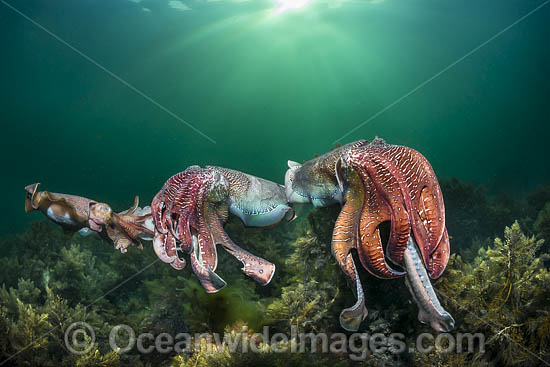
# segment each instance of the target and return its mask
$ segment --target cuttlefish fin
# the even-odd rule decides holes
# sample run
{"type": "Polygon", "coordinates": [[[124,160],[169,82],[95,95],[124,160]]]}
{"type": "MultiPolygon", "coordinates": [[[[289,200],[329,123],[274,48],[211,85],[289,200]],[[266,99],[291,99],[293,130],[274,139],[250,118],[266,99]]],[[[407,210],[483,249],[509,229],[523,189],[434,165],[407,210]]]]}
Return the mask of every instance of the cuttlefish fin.
{"type": "Polygon", "coordinates": [[[289,159],[287,163],[289,168],[298,167],[299,167],[303,165],[299,163],[291,160],[290,161],[289,159]]]}
{"type": "Polygon", "coordinates": [[[83,213],[82,214],[76,209],[75,205],[71,203],[64,197],[57,194],[46,191],[41,193],[50,203],[54,203],[61,206],[66,210],[68,215],[78,221],[86,221],[88,215],[83,213]],[[84,214],[87,217],[83,217],[84,214]]]}
{"type": "Polygon", "coordinates": [[[26,186],[25,189],[27,191],[27,195],[25,203],[25,210],[27,213],[32,211],[38,209],[38,207],[34,202],[35,196],[37,192],[38,187],[41,183],[37,183],[26,186]]]}
{"type": "Polygon", "coordinates": [[[42,194],[51,202],[63,203],[65,205],[71,206],[64,197],[60,196],[59,195],[48,191],[44,191],[42,194]]]}
{"type": "MultiPolygon", "coordinates": [[[[63,207],[69,217],[78,222],[87,222],[87,218],[83,218],[81,214],[77,210],[73,204],[72,204],[65,198],[50,192],[45,191],[41,193],[51,204],[55,204],[63,207]]],[[[58,224],[64,227],[64,224],[53,220],[58,224]]],[[[74,232],[71,228],[68,232],[74,232]]]]}

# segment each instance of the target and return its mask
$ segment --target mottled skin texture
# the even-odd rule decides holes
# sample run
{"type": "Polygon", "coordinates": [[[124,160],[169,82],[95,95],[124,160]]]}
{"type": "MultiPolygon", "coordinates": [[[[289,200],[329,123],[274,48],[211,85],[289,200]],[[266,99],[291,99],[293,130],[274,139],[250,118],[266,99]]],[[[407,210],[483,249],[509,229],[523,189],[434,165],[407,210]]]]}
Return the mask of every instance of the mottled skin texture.
{"type": "Polygon", "coordinates": [[[136,196],[133,207],[121,213],[114,213],[109,205],[79,196],[47,192],[47,191],[38,192],[38,184],[32,184],[25,188],[27,195],[25,205],[26,212],[37,210],[41,211],[48,219],[61,226],[64,231],[69,233],[84,230],[90,230],[99,234],[101,238],[111,243],[122,252],[126,252],[129,245],[135,245],[142,249],[140,237],[154,234],[151,230],[147,228],[146,221],[151,217],[147,212],[136,214],[138,200],[136,196]]]}
{"type": "Polygon", "coordinates": [[[446,266],[449,256],[449,242],[445,227],[445,212],[442,194],[436,177],[430,164],[421,154],[410,148],[387,144],[379,138],[366,146],[350,150],[342,157],[341,170],[353,170],[359,175],[366,188],[364,192],[366,201],[361,216],[360,237],[365,249],[363,265],[374,275],[384,278],[403,276],[402,272],[395,271],[385,261],[378,228],[383,221],[391,221],[390,239],[387,245],[387,256],[396,264],[401,264],[411,230],[425,262],[428,266],[430,278],[436,279],[441,275],[446,266]]]}
{"type": "Polygon", "coordinates": [[[369,143],[366,141],[362,140],[357,142],[347,144],[312,160],[305,162],[303,165],[295,162],[289,161],[289,169],[286,175],[285,182],[287,198],[293,203],[307,203],[311,202],[315,207],[323,207],[337,202],[342,203],[343,199],[343,193],[338,184],[335,172],[336,163],[345,152],[369,143]]]}
{"type": "Polygon", "coordinates": [[[160,259],[178,269],[182,269],[186,263],[182,255],[189,254],[192,269],[207,292],[217,292],[227,284],[215,272],[217,265],[216,245],[220,244],[230,253],[243,263],[244,273],[264,285],[269,283],[275,271],[275,265],[250,253],[233,243],[223,228],[230,212],[238,216],[248,226],[268,226],[278,224],[284,217],[292,217],[293,210],[288,206],[283,187],[272,182],[229,169],[209,166],[205,167],[191,166],[184,171],[171,177],[154,198],[152,204],[152,213],[155,226],[154,249],[160,259]]]}
{"type": "MultiPolygon", "coordinates": [[[[332,243],[332,251],[341,268],[351,281],[358,300],[355,305],[342,311],[340,322],[345,329],[356,330],[367,314],[363,292],[350,249],[355,248],[362,265],[374,276],[385,279],[407,276],[411,291],[417,302],[423,297],[436,297],[434,292],[418,292],[421,288],[431,286],[428,278],[435,279],[441,276],[447,264],[450,252],[448,235],[445,226],[445,211],[440,187],[430,164],[421,154],[410,148],[388,144],[377,138],[373,142],[360,141],[343,146],[301,165],[290,161],[285,181],[287,198],[291,202],[310,202],[317,206],[325,206],[339,201],[343,206],[334,228],[332,243]],[[383,245],[380,234],[380,224],[389,221],[390,231],[388,243],[383,245]],[[422,269],[412,266],[418,258],[416,247],[409,247],[410,242],[418,246],[423,262],[422,269]],[[427,270],[427,275],[420,274],[421,270],[427,270]],[[406,254],[408,261],[403,261],[406,254]]],[[[454,319],[431,306],[430,310],[422,310],[421,321],[429,323],[439,331],[446,331],[454,327],[454,319]]],[[[439,304],[437,299],[426,300],[423,305],[439,304]]]]}

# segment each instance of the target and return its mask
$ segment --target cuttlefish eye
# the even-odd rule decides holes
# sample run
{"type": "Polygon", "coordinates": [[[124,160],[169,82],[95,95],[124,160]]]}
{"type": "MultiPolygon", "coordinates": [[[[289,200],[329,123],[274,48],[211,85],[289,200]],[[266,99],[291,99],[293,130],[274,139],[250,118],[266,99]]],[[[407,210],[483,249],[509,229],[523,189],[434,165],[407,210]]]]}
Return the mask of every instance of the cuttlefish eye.
{"type": "Polygon", "coordinates": [[[105,223],[109,221],[112,211],[112,210],[109,205],[108,205],[104,203],[95,203],[90,205],[90,216],[97,222],[105,223]]]}

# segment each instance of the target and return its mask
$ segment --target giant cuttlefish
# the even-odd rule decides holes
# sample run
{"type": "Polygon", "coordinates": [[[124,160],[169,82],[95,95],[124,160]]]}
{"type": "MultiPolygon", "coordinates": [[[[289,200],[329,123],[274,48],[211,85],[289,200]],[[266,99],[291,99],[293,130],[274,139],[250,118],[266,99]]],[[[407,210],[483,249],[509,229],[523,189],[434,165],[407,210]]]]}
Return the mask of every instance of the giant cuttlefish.
{"type": "Polygon", "coordinates": [[[130,245],[135,245],[142,249],[140,238],[146,239],[152,235],[152,223],[146,223],[151,221],[150,208],[138,208],[138,197],[136,196],[132,208],[116,214],[109,205],[79,196],[64,194],[53,193],[46,191],[38,192],[39,183],[36,183],[25,187],[27,194],[25,205],[26,212],[37,210],[41,211],[48,219],[61,226],[64,231],[70,233],[79,231],[83,236],[92,233],[97,233],[103,239],[114,244],[115,248],[125,253],[130,245]]]}
{"type": "Polygon", "coordinates": [[[454,328],[454,321],[450,314],[443,309],[429,280],[439,278],[446,267],[450,255],[449,239],[445,225],[445,212],[442,194],[436,177],[431,166],[424,156],[410,148],[388,144],[381,139],[377,138],[370,143],[363,140],[345,145],[303,164],[290,161],[285,180],[287,199],[292,203],[311,203],[318,208],[340,202],[342,208],[334,227],[332,241],[332,252],[341,268],[351,281],[357,298],[356,304],[340,313],[340,322],[343,328],[352,331],[358,330],[360,324],[367,315],[363,290],[350,249],[356,249],[363,267],[376,277],[383,278],[405,277],[406,284],[419,308],[419,320],[430,325],[438,331],[449,331],[454,328]],[[390,222],[390,235],[384,251],[379,226],[385,222],[390,222]]]}
{"type": "Polygon", "coordinates": [[[246,226],[261,227],[271,226],[279,223],[283,218],[294,219],[294,211],[287,203],[284,187],[273,182],[237,171],[225,168],[208,166],[204,168],[197,166],[190,166],[184,171],[172,176],[154,198],[151,206],[155,229],[153,244],[156,253],[160,259],[177,269],[182,269],[187,264],[182,254],[189,254],[192,269],[207,292],[217,292],[226,285],[225,281],[216,274],[217,260],[216,245],[220,244],[243,264],[243,272],[264,286],[270,282],[275,271],[275,264],[254,255],[234,244],[224,230],[223,225],[227,221],[229,212],[239,217],[246,226]]]}
{"type": "Polygon", "coordinates": [[[405,277],[405,282],[419,308],[418,319],[439,331],[449,331],[454,328],[454,319],[441,306],[429,279],[439,279],[447,264],[450,252],[449,238],[445,225],[445,211],[441,189],[431,166],[424,156],[410,148],[388,144],[377,138],[370,143],[363,140],[345,145],[303,164],[290,161],[284,186],[239,171],[213,166],[192,166],[168,179],[152,201],[151,208],[137,209],[137,199],[133,207],[122,213],[114,213],[109,205],[77,196],[37,191],[38,184],[27,186],[26,211],[40,210],[50,219],[69,231],[94,231],[123,251],[131,244],[141,245],[139,239],[153,236],[153,248],[159,259],[179,270],[187,264],[184,256],[188,255],[193,271],[207,292],[217,292],[227,284],[216,272],[218,259],[215,245],[221,245],[242,263],[244,273],[263,285],[270,283],[275,271],[275,265],[237,246],[222,228],[232,212],[247,226],[260,227],[274,226],[284,219],[293,220],[294,212],[288,203],[312,203],[316,208],[340,203],[342,208],[334,227],[332,239],[332,252],[341,268],[352,283],[357,302],[340,313],[340,322],[343,328],[355,332],[367,315],[363,290],[351,251],[356,249],[363,267],[378,278],[405,277]],[[380,224],[389,222],[390,234],[384,250],[380,234],[380,224]]]}

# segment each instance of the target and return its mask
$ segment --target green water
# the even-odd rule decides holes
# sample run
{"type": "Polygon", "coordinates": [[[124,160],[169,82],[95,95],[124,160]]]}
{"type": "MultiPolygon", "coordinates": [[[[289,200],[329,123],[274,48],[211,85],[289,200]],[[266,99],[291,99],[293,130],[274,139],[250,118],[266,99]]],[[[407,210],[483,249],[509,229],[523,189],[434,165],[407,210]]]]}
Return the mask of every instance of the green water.
{"type": "MultiPolygon", "coordinates": [[[[24,185],[40,181],[44,190],[78,194],[111,203],[118,210],[130,205],[136,193],[147,203],[170,175],[192,164],[226,166],[283,183],[287,159],[302,161],[331,148],[334,141],[476,48],[544,2],[528,0],[441,1],[313,1],[302,9],[275,14],[273,1],[184,1],[189,10],[181,11],[169,6],[167,1],[12,1],[8,3],[216,141],[215,145],[35,25],[2,2],[0,6],[0,101],[2,176],[0,188],[4,194],[1,233],[22,230],[28,221],[42,218],[39,213],[23,214],[24,185]]],[[[439,176],[486,184],[496,191],[522,193],[549,181],[548,157],[550,84],[549,71],[550,5],[544,6],[345,138],[342,142],[381,136],[390,143],[408,145],[424,153],[439,176]]]]}

